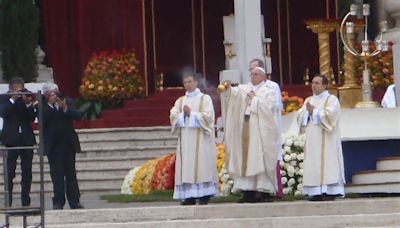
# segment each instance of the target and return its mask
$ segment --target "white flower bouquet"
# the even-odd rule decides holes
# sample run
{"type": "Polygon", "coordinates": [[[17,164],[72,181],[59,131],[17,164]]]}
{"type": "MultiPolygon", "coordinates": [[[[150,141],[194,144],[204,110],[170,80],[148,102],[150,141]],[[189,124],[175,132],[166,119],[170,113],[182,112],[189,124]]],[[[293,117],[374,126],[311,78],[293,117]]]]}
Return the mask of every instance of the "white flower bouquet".
{"type": "Polygon", "coordinates": [[[125,177],[123,183],[121,187],[121,194],[124,194],[131,195],[134,193],[131,190],[131,186],[133,182],[135,176],[140,167],[136,167],[132,169],[131,169],[127,175],[125,177]]]}
{"type": "Polygon", "coordinates": [[[303,166],[303,162],[304,156],[303,148],[305,143],[305,135],[301,135],[299,136],[291,134],[285,134],[283,147],[284,153],[282,161],[280,161],[281,173],[281,180],[283,187],[283,193],[286,195],[301,195],[302,193],[303,166]]]}
{"type": "Polygon", "coordinates": [[[225,164],[224,164],[221,169],[220,173],[219,174],[220,184],[221,182],[220,190],[221,196],[228,196],[232,193],[231,192],[233,185],[234,182],[233,181],[230,177],[228,172],[225,168],[225,164]]]}

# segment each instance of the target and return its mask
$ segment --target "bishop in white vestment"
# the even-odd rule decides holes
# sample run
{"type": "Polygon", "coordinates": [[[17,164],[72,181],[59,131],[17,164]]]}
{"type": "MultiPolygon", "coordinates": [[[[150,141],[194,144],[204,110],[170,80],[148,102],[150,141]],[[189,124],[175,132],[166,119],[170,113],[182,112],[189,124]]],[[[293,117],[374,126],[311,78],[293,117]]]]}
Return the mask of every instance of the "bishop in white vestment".
{"type": "MultiPolygon", "coordinates": [[[[269,88],[273,90],[275,94],[275,103],[276,101],[275,110],[275,114],[276,122],[278,133],[280,137],[278,139],[277,148],[278,152],[277,163],[278,164],[283,159],[282,136],[282,130],[281,132],[282,126],[282,116],[283,106],[282,99],[281,90],[278,84],[267,77],[264,84],[269,88]]],[[[277,184],[278,188],[276,193],[276,197],[280,198],[283,197],[283,189],[281,181],[280,168],[279,164],[277,167],[277,184]]],[[[264,63],[262,60],[258,59],[252,59],[254,60],[250,61],[249,68],[250,70],[256,67],[261,67],[259,68],[264,69],[264,63]]]]}
{"type": "Polygon", "coordinates": [[[382,99],[381,104],[383,108],[395,108],[396,106],[396,92],[395,94],[396,88],[394,84],[392,84],[388,86],[386,91],[382,99]]]}
{"type": "Polygon", "coordinates": [[[202,93],[197,87],[198,79],[192,74],[183,77],[183,83],[186,90],[186,94],[176,100],[174,106],[170,111],[170,120],[172,128],[172,133],[178,136],[178,142],[176,154],[174,199],[182,199],[182,205],[194,205],[198,199],[199,204],[207,204],[210,197],[218,194],[217,183],[216,156],[215,134],[214,127],[214,112],[212,100],[210,96],[202,93]]]}
{"type": "Polygon", "coordinates": [[[312,81],[313,96],[306,99],[302,108],[298,110],[298,114],[297,118],[299,125],[306,135],[306,141],[304,149],[303,188],[303,194],[311,196],[310,200],[332,200],[338,195],[344,196],[344,182],[345,184],[343,157],[342,150],[339,127],[340,104],[337,97],[328,93],[327,89],[328,81],[326,76],[316,75],[312,81]]]}
{"type": "Polygon", "coordinates": [[[265,85],[265,71],[261,68],[257,67],[251,70],[250,83],[233,87],[228,86],[228,90],[224,93],[225,115],[225,144],[226,154],[226,166],[228,171],[234,179],[233,191],[243,191],[243,196],[238,202],[258,202],[257,193],[267,193],[273,195],[277,191],[276,176],[276,170],[278,151],[278,142],[279,135],[277,129],[275,113],[275,107],[276,103],[274,91],[265,85]]]}

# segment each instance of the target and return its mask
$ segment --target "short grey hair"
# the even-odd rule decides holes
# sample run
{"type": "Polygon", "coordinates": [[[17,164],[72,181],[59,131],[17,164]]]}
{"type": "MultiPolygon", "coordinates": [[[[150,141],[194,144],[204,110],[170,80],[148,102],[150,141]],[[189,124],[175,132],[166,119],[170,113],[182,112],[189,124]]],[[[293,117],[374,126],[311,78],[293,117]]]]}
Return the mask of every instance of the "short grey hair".
{"type": "Polygon", "coordinates": [[[59,89],[57,84],[51,82],[47,82],[43,85],[42,89],[42,93],[44,94],[49,93],[54,91],[58,91],[59,89]]]}

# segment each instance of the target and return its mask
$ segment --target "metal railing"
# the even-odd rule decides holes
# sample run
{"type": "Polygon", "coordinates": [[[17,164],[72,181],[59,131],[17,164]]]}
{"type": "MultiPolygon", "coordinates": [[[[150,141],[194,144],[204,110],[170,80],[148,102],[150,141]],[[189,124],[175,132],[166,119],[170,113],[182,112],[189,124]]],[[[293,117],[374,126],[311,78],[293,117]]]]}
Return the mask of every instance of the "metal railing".
{"type": "MultiPolygon", "coordinates": [[[[43,124],[42,119],[43,111],[43,103],[42,99],[41,90],[36,93],[27,92],[17,93],[19,94],[32,95],[36,95],[37,107],[36,111],[38,119],[39,137],[39,144],[33,146],[11,147],[0,146],[0,152],[2,152],[3,163],[4,187],[4,208],[0,208],[0,214],[5,214],[5,224],[0,227],[10,227],[10,216],[23,216],[23,226],[24,228],[28,226],[27,221],[28,216],[40,216],[40,222],[33,225],[28,225],[31,227],[40,227],[44,228],[45,224],[45,209],[44,186],[44,159],[43,124]],[[9,203],[9,197],[11,193],[8,189],[8,182],[7,161],[7,157],[8,153],[14,150],[31,150],[36,151],[36,153],[39,157],[39,163],[40,175],[39,179],[40,185],[40,202],[38,207],[25,206],[21,207],[11,207],[9,203]]],[[[1,94],[1,96],[9,96],[14,94],[9,93],[7,94],[1,94]]]]}

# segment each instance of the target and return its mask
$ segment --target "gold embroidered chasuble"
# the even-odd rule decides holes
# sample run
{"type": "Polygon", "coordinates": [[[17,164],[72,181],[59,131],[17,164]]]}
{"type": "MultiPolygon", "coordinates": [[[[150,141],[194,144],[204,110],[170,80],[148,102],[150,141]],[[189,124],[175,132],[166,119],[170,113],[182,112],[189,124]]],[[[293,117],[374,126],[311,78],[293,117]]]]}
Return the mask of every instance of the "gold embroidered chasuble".
{"type": "Polygon", "coordinates": [[[339,101],[337,97],[326,92],[318,96],[313,96],[306,99],[302,108],[298,111],[297,120],[300,126],[305,127],[306,141],[304,149],[303,184],[305,186],[315,186],[330,185],[340,183],[340,182],[345,183],[343,158],[339,127],[340,105],[339,101]],[[308,102],[315,106],[316,112],[319,114],[313,115],[309,115],[305,104],[308,102]],[[305,126],[303,124],[307,122],[305,126]]]}
{"type": "Polygon", "coordinates": [[[278,134],[275,116],[275,95],[273,90],[265,86],[259,86],[255,91],[255,96],[250,103],[247,94],[253,90],[251,83],[229,88],[224,94],[225,140],[226,162],[227,170],[234,176],[249,178],[248,182],[256,179],[250,179],[258,175],[265,175],[269,180],[275,189],[267,189],[273,193],[276,189],[276,164],[278,152],[277,147],[279,133],[278,134]],[[248,113],[248,117],[244,116],[248,113]]]}
{"type": "Polygon", "coordinates": [[[210,182],[217,183],[216,158],[216,151],[214,127],[214,111],[211,96],[200,93],[195,96],[183,96],[177,99],[173,107],[170,111],[170,120],[173,134],[178,136],[178,142],[176,154],[175,177],[175,184],[180,185],[184,183],[196,184],[199,183],[210,182]],[[191,116],[183,118],[183,108],[185,104],[191,108],[191,116]],[[182,119],[184,119],[184,126],[177,126],[180,114],[182,119]],[[192,125],[197,122],[196,127],[192,125]]]}

